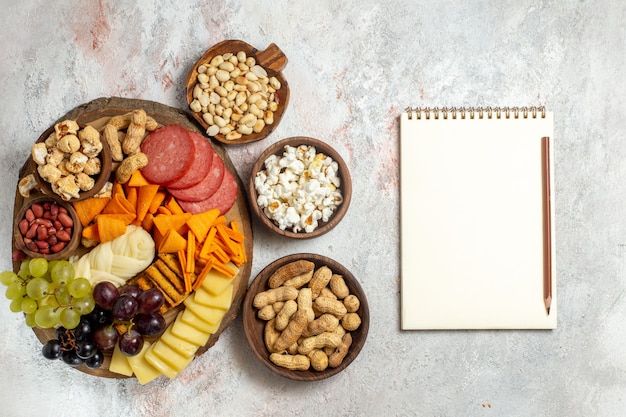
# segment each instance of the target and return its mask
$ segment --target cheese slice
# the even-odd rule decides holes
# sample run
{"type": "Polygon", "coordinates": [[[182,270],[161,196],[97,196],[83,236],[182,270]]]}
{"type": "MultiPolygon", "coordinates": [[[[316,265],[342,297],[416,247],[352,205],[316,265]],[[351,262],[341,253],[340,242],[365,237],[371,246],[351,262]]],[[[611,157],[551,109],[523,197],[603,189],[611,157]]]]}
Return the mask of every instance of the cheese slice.
{"type": "Polygon", "coordinates": [[[138,381],[142,385],[144,385],[160,376],[161,372],[154,368],[151,364],[147,362],[144,356],[149,348],[151,344],[146,340],[140,353],[134,356],[127,357],[127,360],[135,375],[138,381]]]}
{"type": "Polygon", "coordinates": [[[194,357],[185,357],[181,355],[165,343],[158,341],[152,347],[151,351],[179,374],[182,371],[190,364],[194,357]]]}
{"type": "MultiPolygon", "coordinates": [[[[217,295],[221,293],[225,290],[228,285],[232,285],[233,279],[213,269],[207,274],[207,275],[202,282],[201,287],[213,295],[217,295]]],[[[230,262],[226,265],[233,270],[236,271],[234,276],[236,276],[238,272],[238,268],[230,262]]]]}
{"type": "Polygon", "coordinates": [[[122,353],[119,348],[119,346],[116,342],[109,367],[109,371],[119,374],[131,377],[133,375],[133,371],[128,361],[127,356],[122,353]]]}
{"type": "MultiPolygon", "coordinates": [[[[185,323],[197,329],[202,332],[210,334],[215,334],[221,323],[221,318],[212,323],[209,322],[199,315],[201,312],[196,313],[195,309],[199,305],[190,306],[192,307],[187,306],[180,319],[185,323]]],[[[222,312],[223,317],[224,310],[214,309],[217,312],[222,312]]]]}
{"type": "Polygon", "coordinates": [[[198,316],[207,323],[212,324],[219,323],[222,319],[226,312],[226,310],[219,308],[207,306],[203,304],[197,302],[194,297],[189,297],[185,300],[184,305],[189,309],[190,309],[198,316]]]}
{"type": "Polygon", "coordinates": [[[171,379],[177,378],[178,372],[170,366],[161,358],[156,355],[153,348],[161,342],[157,341],[146,351],[145,356],[146,361],[153,367],[166,376],[171,379]]]}
{"type": "Polygon", "coordinates": [[[193,301],[199,304],[205,305],[205,306],[217,308],[225,310],[229,309],[232,303],[233,285],[228,285],[223,291],[216,295],[211,294],[209,291],[205,290],[202,286],[195,291],[193,297],[193,301]]]}
{"type": "Polygon", "coordinates": [[[192,326],[180,320],[180,316],[184,313],[180,312],[175,321],[171,327],[171,331],[173,335],[178,337],[199,347],[205,345],[210,337],[210,333],[203,332],[192,326]]]}
{"type": "Polygon", "coordinates": [[[187,358],[191,357],[198,351],[198,346],[195,345],[172,334],[171,331],[171,325],[166,330],[160,337],[160,341],[165,343],[181,355],[187,358]]]}

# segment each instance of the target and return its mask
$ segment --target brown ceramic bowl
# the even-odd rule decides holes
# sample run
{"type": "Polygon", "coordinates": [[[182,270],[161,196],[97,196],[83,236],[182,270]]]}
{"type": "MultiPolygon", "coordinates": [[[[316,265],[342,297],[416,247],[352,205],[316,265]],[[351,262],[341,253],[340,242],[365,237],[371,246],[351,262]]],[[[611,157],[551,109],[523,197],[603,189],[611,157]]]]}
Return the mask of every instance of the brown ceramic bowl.
{"type": "Polygon", "coordinates": [[[360,284],[350,271],[336,261],[321,255],[304,253],[285,256],[268,265],[258,274],[249,287],[243,303],[243,325],[246,338],[253,353],[265,366],[278,375],[295,380],[308,381],[321,380],[337,374],[350,365],[360,352],[365,343],[369,328],[369,309],[367,299],[360,284]],[[347,354],[339,366],[333,368],[329,367],[322,371],[317,371],[312,368],[305,371],[285,369],[274,364],[269,358],[270,353],[266,347],[264,340],[264,329],[267,322],[257,317],[258,310],[253,305],[253,299],[258,293],[269,289],[267,283],[272,273],[282,266],[301,259],[309,260],[314,263],[316,268],[327,266],[335,273],[343,276],[351,294],[356,295],[360,301],[360,306],[357,312],[361,318],[361,325],[355,330],[351,332],[352,342],[347,354]]]}
{"type": "Polygon", "coordinates": [[[257,160],[252,169],[248,185],[249,198],[252,211],[265,227],[278,234],[284,236],[297,239],[306,239],[320,236],[332,230],[342,219],[345,215],[350,204],[352,191],[352,183],[349,171],[345,162],[339,153],[328,144],[320,140],[308,137],[298,136],[284,139],[269,146],[260,156],[257,160]],[[265,160],[272,155],[282,155],[284,148],[288,145],[295,147],[302,145],[307,145],[314,146],[317,153],[322,153],[330,157],[339,164],[338,174],[340,181],[340,188],[343,197],[343,201],[329,218],[327,222],[319,221],[319,225],[311,232],[302,231],[294,232],[293,229],[282,229],[271,219],[267,216],[257,202],[258,194],[254,183],[257,173],[265,169],[265,160]]]}
{"type": "MultiPolygon", "coordinates": [[[[110,149],[106,141],[101,136],[101,140],[103,147],[98,157],[101,163],[101,170],[99,174],[92,176],[95,181],[93,188],[87,191],[81,191],[78,198],[72,198],[67,202],[81,201],[92,197],[99,192],[110,178],[112,170],[112,161],[110,149]]],[[[33,173],[38,184],[42,192],[50,196],[59,197],[53,190],[51,184],[47,181],[40,177],[38,170],[35,168],[33,173]]],[[[45,141],[54,130],[54,126],[52,126],[41,135],[37,141],[37,143],[45,141]]],[[[85,126],[80,125],[80,129],[85,126]]],[[[32,166],[36,166],[34,162],[32,166]]]]}
{"type": "MultiPolygon", "coordinates": [[[[14,242],[18,249],[31,258],[42,257],[48,260],[66,259],[73,254],[80,244],[81,238],[82,226],[72,205],[65,202],[59,197],[37,194],[25,200],[23,206],[17,213],[14,219],[14,242]],[[43,207],[46,203],[55,204],[59,207],[64,208],[72,220],[73,224],[71,228],[71,240],[65,244],[64,248],[57,252],[43,253],[29,249],[29,245],[25,244],[24,235],[20,228],[20,224],[25,218],[29,225],[29,229],[35,223],[39,223],[42,219],[31,222],[26,213],[30,210],[29,217],[32,212],[32,205],[37,204],[43,207]]],[[[56,216],[47,219],[51,221],[57,220],[56,216]]],[[[55,232],[59,232],[56,227],[55,232]]],[[[63,227],[64,230],[70,230],[63,227]]]]}
{"type": "MultiPolygon", "coordinates": [[[[193,91],[197,82],[198,68],[203,64],[210,62],[215,56],[230,53],[236,54],[240,51],[244,51],[247,56],[255,58],[257,64],[262,66],[270,77],[275,76],[282,86],[277,90],[278,100],[278,107],[273,116],[273,123],[265,126],[260,132],[244,135],[239,139],[229,140],[222,133],[212,137],[219,142],[230,145],[249,143],[263,139],[269,135],[279,124],[288,105],[290,93],[288,84],[281,72],[287,63],[287,58],[279,48],[274,44],[269,45],[267,49],[261,51],[241,40],[226,40],[215,45],[206,51],[193,66],[188,74],[186,81],[186,95],[188,106],[194,100],[193,91]]],[[[193,118],[206,130],[210,126],[203,118],[201,112],[195,112],[189,109],[193,118]]]]}

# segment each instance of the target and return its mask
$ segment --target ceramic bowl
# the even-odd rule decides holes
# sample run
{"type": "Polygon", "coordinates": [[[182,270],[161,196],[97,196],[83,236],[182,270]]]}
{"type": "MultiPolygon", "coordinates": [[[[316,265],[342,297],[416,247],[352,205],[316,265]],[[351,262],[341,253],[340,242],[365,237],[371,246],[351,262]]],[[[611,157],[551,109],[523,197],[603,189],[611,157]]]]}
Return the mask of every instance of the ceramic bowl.
{"type": "Polygon", "coordinates": [[[311,381],[324,379],[339,373],[348,367],[358,355],[365,343],[368,334],[370,317],[368,304],[366,296],[358,281],[349,270],[336,261],[322,255],[306,253],[299,253],[286,256],[279,259],[266,266],[256,277],[250,285],[244,299],[242,312],[244,331],[247,341],[255,357],[275,374],[294,380],[311,381]],[[336,274],[342,275],[351,293],[360,300],[360,305],[357,311],[361,319],[361,325],[355,330],[351,331],[352,342],[345,357],[338,367],[329,367],[322,371],[318,371],[312,368],[308,370],[290,370],[276,365],[269,359],[270,353],[264,341],[264,330],[267,322],[258,317],[258,309],[253,306],[253,299],[259,293],[268,289],[268,281],[272,274],[279,268],[290,263],[302,259],[313,262],[316,269],[326,265],[336,274]]]}
{"type": "Polygon", "coordinates": [[[266,228],[280,235],[296,239],[306,239],[318,237],[332,230],[344,217],[349,207],[352,193],[352,183],[348,167],[339,153],[327,143],[317,139],[303,136],[297,136],[284,139],[269,146],[259,157],[253,166],[248,184],[249,199],[252,211],[256,217],[266,228]],[[264,209],[258,205],[258,193],[254,183],[258,173],[265,169],[265,160],[272,155],[281,156],[285,150],[285,146],[297,147],[301,145],[314,146],[317,154],[322,153],[338,163],[338,175],[340,182],[340,189],[343,200],[337,207],[326,222],[320,219],[316,228],[308,233],[303,229],[296,232],[292,227],[281,228],[276,221],[272,220],[265,213],[264,209]]]}

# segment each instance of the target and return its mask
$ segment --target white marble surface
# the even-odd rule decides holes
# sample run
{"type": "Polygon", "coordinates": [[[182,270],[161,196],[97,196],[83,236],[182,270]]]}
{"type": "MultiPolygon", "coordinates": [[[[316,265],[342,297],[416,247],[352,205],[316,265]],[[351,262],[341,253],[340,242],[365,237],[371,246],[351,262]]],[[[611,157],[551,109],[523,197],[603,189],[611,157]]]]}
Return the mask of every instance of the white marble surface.
{"type": "Polygon", "coordinates": [[[197,360],[176,380],[162,379],[143,387],[134,380],[112,380],[93,377],[40,357],[40,343],[0,296],[0,416],[198,416],[202,415],[467,416],[623,416],[626,412],[626,194],[625,96],[626,5],[620,0],[578,1],[505,0],[348,2],[293,0],[288,2],[200,1],[85,1],[2,0],[0,64],[0,192],[6,197],[0,201],[0,268],[10,269],[11,212],[17,172],[39,134],[70,109],[99,97],[116,96],[149,100],[184,108],[183,84],[188,69],[204,50],[223,39],[241,39],[261,49],[275,42],[290,59],[284,72],[291,88],[291,103],[282,123],[266,141],[228,150],[242,179],[264,146],[287,136],[308,135],[332,142],[350,165],[355,191],[347,217],[334,232],[313,241],[297,242],[273,237],[255,224],[253,275],[273,259],[293,252],[310,251],[331,256],[351,269],[366,290],[371,311],[370,335],[362,353],[344,373],[316,383],[294,382],[275,376],[255,360],[246,344],[240,319],[229,328],[215,346],[197,360]],[[559,322],[555,331],[403,332],[399,331],[398,115],[407,106],[544,105],[555,112],[557,243],[559,322]]]}

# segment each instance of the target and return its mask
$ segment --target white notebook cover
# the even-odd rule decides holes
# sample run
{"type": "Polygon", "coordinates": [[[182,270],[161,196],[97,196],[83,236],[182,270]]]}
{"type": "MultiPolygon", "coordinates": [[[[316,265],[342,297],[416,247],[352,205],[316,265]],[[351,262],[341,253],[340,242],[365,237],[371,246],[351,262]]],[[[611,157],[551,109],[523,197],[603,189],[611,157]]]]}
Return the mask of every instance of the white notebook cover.
{"type": "Polygon", "coordinates": [[[554,329],[557,323],[556,269],[554,224],[553,113],[547,111],[544,117],[515,117],[469,118],[417,117],[405,112],[401,115],[401,325],[404,330],[433,329],[554,329]],[[551,248],[552,303],[548,315],[544,303],[544,266],[542,138],[550,136],[551,248]]]}

